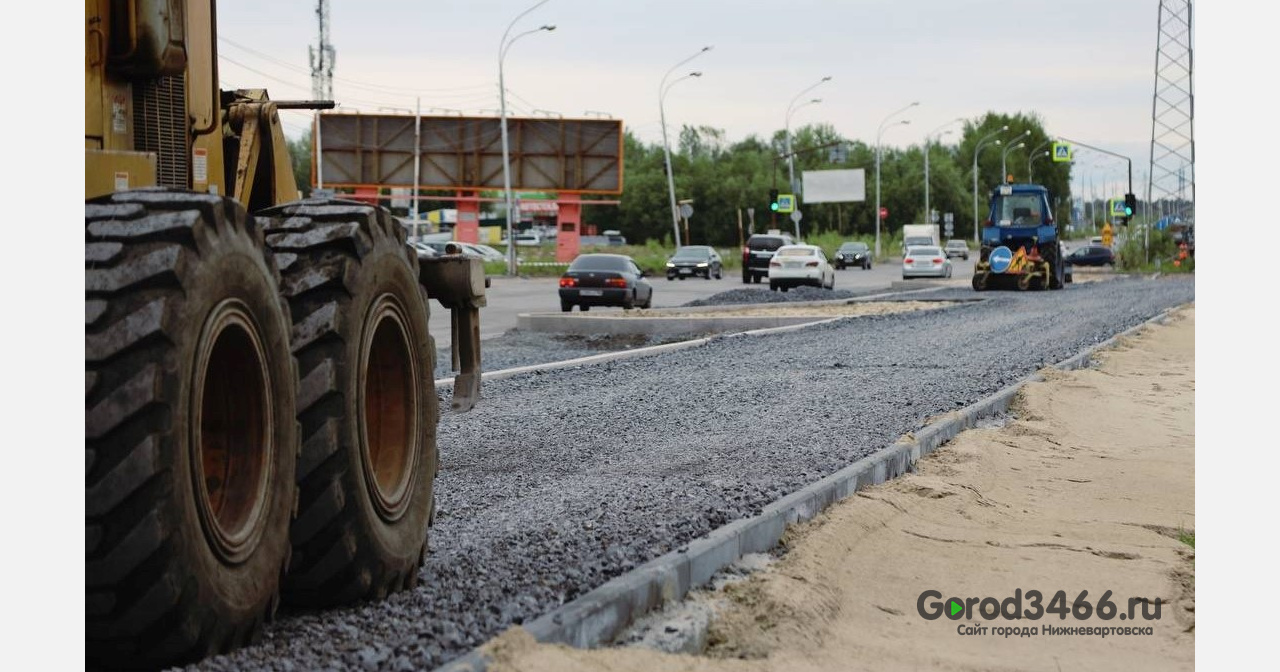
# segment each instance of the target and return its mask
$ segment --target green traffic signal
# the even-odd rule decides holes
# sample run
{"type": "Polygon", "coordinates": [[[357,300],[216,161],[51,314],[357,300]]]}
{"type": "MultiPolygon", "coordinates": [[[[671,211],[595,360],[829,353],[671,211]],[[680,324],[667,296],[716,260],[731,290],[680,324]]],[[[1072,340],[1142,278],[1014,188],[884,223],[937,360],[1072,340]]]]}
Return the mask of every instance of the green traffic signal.
{"type": "Polygon", "coordinates": [[[779,209],[779,204],[776,202],[771,202],[770,207],[771,211],[778,211],[779,209]]]}

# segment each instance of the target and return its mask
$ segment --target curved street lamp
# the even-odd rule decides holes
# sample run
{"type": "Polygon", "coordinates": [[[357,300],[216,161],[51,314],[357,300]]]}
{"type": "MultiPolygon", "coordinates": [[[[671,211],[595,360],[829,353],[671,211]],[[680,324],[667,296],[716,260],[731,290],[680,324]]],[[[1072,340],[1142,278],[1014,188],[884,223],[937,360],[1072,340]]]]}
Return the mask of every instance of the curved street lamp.
{"type": "Polygon", "coordinates": [[[1002,163],[1002,167],[1001,184],[1008,184],[1007,161],[1008,153],[1014,149],[1025,147],[1026,145],[1025,141],[1009,145],[1003,150],[1001,159],[1002,163]]]}
{"type": "MultiPolygon", "coordinates": [[[[978,197],[978,158],[982,149],[986,143],[994,138],[998,135],[1009,130],[1008,125],[1003,125],[1001,128],[985,136],[978,141],[975,147],[972,171],[973,177],[973,196],[974,240],[975,244],[980,244],[979,210],[978,197]]],[[[995,139],[994,144],[998,145],[1002,142],[995,139]]]]}
{"type": "MultiPolygon", "coordinates": [[[[789,183],[790,189],[794,194],[797,190],[794,174],[794,156],[792,152],[792,145],[790,131],[790,120],[793,113],[800,108],[807,105],[821,103],[823,99],[815,98],[798,105],[796,104],[804,95],[826,82],[831,80],[832,76],[824,76],[822,79],[798,93],[789,103],[785,117],[785,142],[788,159],[789,183]]],[[[797,238],[799,237],[797,222],[797,238]]]]}
{"type": "Polygon", "coordinates": [[[1034,162],[1037,158],[1050,156],[1051,152],[1047,150],[1044,150],[1037,154],[1034,154],[1028,158],[1028,181],[1034,184],[1033,168],[1034,162]]]}
{"type": "Polygon", "coordinates": [[[511,30],[519,20],[550,0],[541,0],[514,18],[504,33],[500,44],[498,56],[500,101],[501,131],[503,158],[504,197],[506,216],[508,274],[514,276],[517,272],[515,241],[513,230],[512,198],[509,161],[509,146],[506,107],[506,93],[504,75],[504,61],[509,48],[518,40],[530,34],[545,31],[554,31],[556,27],[552,25],[544,25],[509,38],[511,30]]]}
{"type": "Polygon", "coordinates": [[[1055,141],[1053,138],[1049,138],[1044,142],[1034,148],[1029,152],[1028,159],[1028,181],[1032,182],[1031,173],[1031,165],[1033,158],[1041,155],[1041,150],[1043,150],[1050,146],[1055,141]]]}
{"type": "MultiPolygon", "coordinates": [[[[681,245],[681,241],[679,221],[679,212],[677,208],[674,186],[673,168],[665,119],[665,109],[664,102],[666,93],[670,87],[667,83],[667,78],[681,66],[713,48],[713,45],[707,45],[697,52],[676,64],[665,74],[660,83],[659,90],[660,119],[662,130],[671,213],[675,244],[678,249],[681,245]]],[[[677,82],[687,78],[701,76],[701,72],[696,72],[685,76],[671,83],[672,86],[677,82]]]]}
{"type": "MultiPolygon", "coordinates": [[[[875,160],[876,184],[876,202],[873,214],[876,223],[875,232],[875,257],[879,257],[881,253],[881,188],[880,177],[881,155],[881,137],[885,129],[885,125],[894,117],[920,104],[916,101],[886,116],[882,121],[877,130],[875,160]]],[[[893,125],[903,125],[910,124],[909,120],[904,120],[893,125]]]]}
{"type": "Polygon", "coordinates": [[[931,218],[932,214],[930,206],[930,163],[929,150],[931,142],[931,138],[939,138],[943,135],[951,134],[952,130],[941,131],[943,129],[956,123],[964,122],[964,118],[956,118],[937,127],[925,135],[924,140],[924,166],[925,174],[924,178],[925,196],[925,217],[932,223],[931,218]]]}
{"type": "MultiPolygon", "coordinates": [[[[1008,176],[1006,161],[1007,153],[1013,149],[1019,147],[1025,147],[1026,145],[1025,140],[1015,145],[1008,145],[1002,154],[1002,167],[1000,179],[1000,183],[1003,184],[1007,182],[1008,176]]],[[[1029,129],[1017,137],[1022,138],[1030,136],[1031,131],[1029,129]]]]}

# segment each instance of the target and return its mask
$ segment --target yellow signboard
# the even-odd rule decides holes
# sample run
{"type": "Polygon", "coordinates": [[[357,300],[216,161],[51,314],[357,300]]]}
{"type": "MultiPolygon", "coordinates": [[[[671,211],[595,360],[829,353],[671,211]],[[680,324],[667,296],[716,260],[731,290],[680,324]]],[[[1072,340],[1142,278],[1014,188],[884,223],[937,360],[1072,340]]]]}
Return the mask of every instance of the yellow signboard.
{"type": "Polygon", "coordinates": [[[1104,246],[1111,247],[1113,240],[1113,231],[1110,223],[1108,221],[1104,226],[1102,232],[1102,242],[1104,246]]]}
{"type": "Polygon", "coordinates": [[[1072,148],[1069,143],[1059,142],[1053,142],[1052,157],[1054,162],[1072,162],[1072,148]]]}

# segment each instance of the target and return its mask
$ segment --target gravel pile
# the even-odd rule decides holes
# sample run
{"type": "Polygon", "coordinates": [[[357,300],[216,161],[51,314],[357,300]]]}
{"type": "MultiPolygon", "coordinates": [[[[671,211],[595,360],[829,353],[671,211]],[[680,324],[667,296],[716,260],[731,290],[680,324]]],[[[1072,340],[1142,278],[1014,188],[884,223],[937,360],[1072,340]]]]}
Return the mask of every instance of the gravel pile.
{"type": "MultiPolygon", "coordinates": [[[[741,288],[724,291],[703,299],[699,299],[685,303],[680,307],[690,307],[713,306],[758,303],[780,303],[798,301],[832,300],[850,298],[871,292],[871,290],[854,291],[850,290],[830,290],[814,287],[802,286],[793,288],[786,292],[774,291],[764,288],[741,288]]],[[[873,290],[879,292],[884,290],[873,290]]]]}
{"type": "Polygon", "coordinates": [[[287,614],[268,627],[261,644],[196,665],[205,670],[430,669],[460,655],[511,625],[530,620],[624,572],[735,519],[758,513],[763,506],[884,446],[932,416],[972,403],[1046,364],[1058,361],[1172,306],[1194,299],[1194,279],[1182,277],[1156,281],[1128,280],[1074,286],[1063,292],[985,293],[986,300],[929,311],[849,319],[786,334],[727,340],[659,356],[485,383],[485,401],[469,414],[443,416],[439,430],[442,469],[438,481],[438,516],[420,586],[379,603],[321,613],[287,614]]]}

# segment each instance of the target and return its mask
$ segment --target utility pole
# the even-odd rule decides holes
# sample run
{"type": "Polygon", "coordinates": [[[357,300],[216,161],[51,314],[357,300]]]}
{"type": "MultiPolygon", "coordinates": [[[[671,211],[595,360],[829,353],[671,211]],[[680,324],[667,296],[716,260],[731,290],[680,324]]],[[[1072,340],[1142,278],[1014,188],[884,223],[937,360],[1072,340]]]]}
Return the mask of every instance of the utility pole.
{"type": "Polygon", "coordinates": [[[332,79],[335,55],[335,51],[329,40],[329,0],[318,0],[316,12],[318,20],[318,46],[309,47],[309,58],[311,67],[312,87],[312,97],[316,100],[332,100],[332,79]]]}
{"type": "MultiPolygon", "coordinates": [[[[329,40],[329,0],[318,0],[316,12],[318,20],[318,46],[309,47],[309,59],[311,67],[312,87],[312,97],[316,100],[332,100],[332,79],[335,56],[335,51],[329,40]]],[[[316,185],[317,189],[323,189],[323,160],[320,122],[322,115],[317,108],[314,117],[315,139],[316,185]]]]}
{"type": "Polygon", "coordinates": [[[419,96],[416,100],[415,123],[414,166],[412,212],[414,241],[419,240],[419,218],[420,214],[419,201],[420,172],[421,126],[421,101],[419,96]]]}
{"type": "Polygon", "coordinates": [[[1170,203],[1168,214],[1176,214],[1194,223],[1195,183],[1194,104],[1192,30],[1192,0],[1161,0],[1158,13],[1152,117],[1152,129],[1148,183],[1149,199],[1170,203]],[[1190,201],[1185,198],[1184,186],[1190,186],[1190,201]],[[1189,178],[1184,174],[1184,168],[1189,168],[1189,178]]]}

